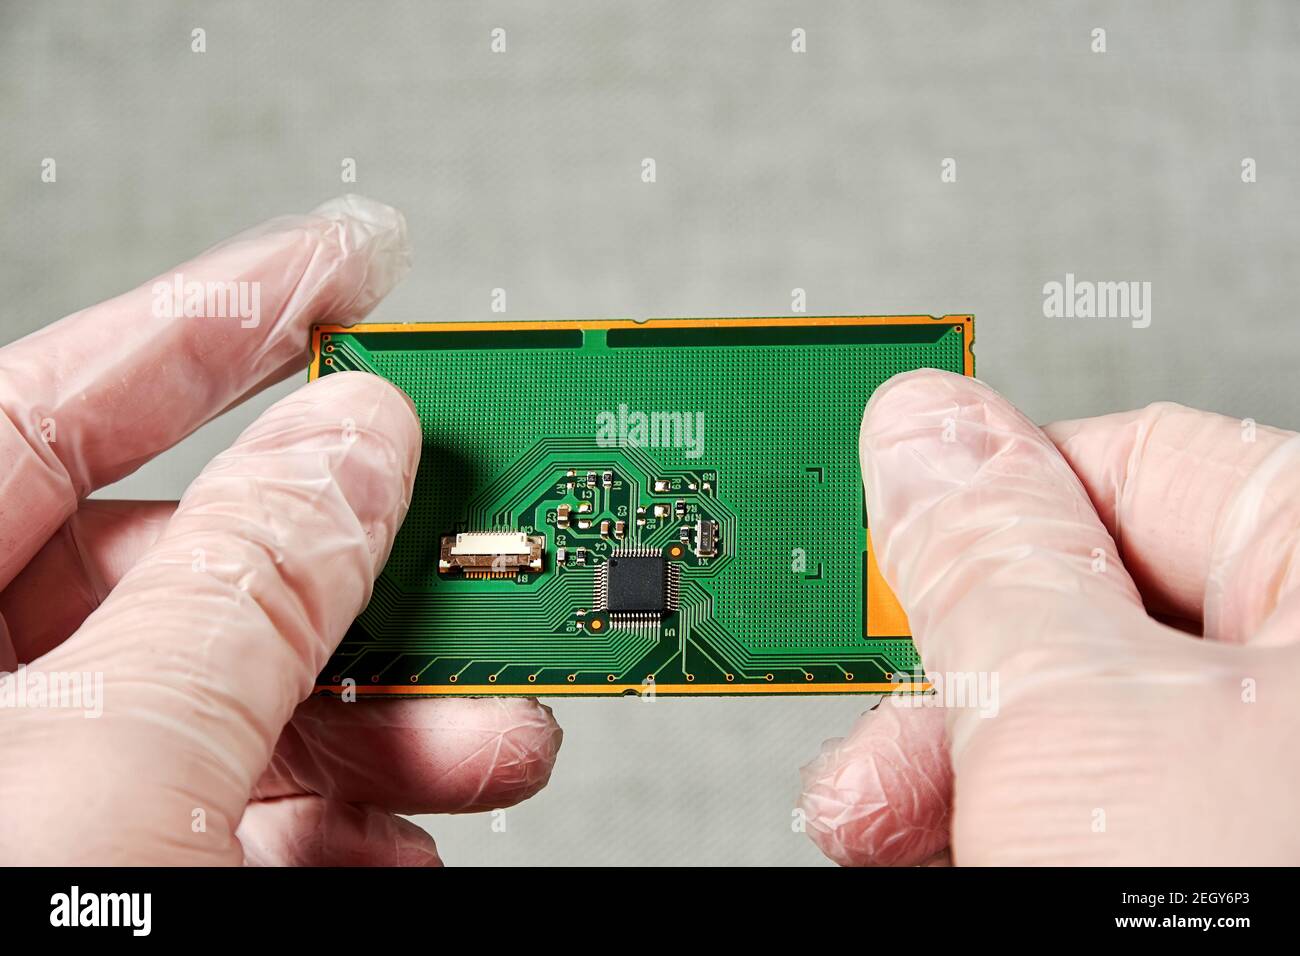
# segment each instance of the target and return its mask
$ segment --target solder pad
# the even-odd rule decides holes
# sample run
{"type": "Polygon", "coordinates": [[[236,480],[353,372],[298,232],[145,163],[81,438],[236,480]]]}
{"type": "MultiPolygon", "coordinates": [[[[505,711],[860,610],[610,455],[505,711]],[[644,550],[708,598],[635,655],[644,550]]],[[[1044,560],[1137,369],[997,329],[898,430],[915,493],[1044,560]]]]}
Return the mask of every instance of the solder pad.
{"type": "Polygon", "coordinates": [[[367,607],[350,629],[318,681],[321,692],[411,696],[456,695],[717,695],[869,693],[919,688],[919,662],[902,611],[881,578],[869,548],[857,440],[864,406],[876,387],[896,373],[925,366],[973,375],[971,315],[363,325],[314,329],[311,378],[352,369],[378,374],[399,386],[416,402],[425,443],[409,512],[367,607]]]}

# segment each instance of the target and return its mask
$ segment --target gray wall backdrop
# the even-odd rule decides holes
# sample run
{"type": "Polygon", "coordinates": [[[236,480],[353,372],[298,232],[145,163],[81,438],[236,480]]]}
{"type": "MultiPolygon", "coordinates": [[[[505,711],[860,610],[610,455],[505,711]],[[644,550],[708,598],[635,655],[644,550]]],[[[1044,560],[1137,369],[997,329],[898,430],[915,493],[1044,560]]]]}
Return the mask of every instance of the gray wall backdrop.
{"type": "MultiPolygon", "coordinates": [[[[1165,398],[1295,429],[1300,421],[1293,395],[1300,343],[1295,287],[1300,234],[1300,3],[959,3],[258,3],[4,3],[0,22],[0,344],[143,281],[242,227],[352,189],[399,206],[410,220],[416,269],[375,314],[384,321],[490,319],[490,289],[508,288],[511,318],[785,314],[794,286],[807,289],[809,313],[976,313],[978,372],[1039,421],[1109,412],[1165,398]],[[1069,272],[1089,278],[1153,283],[1152,325],[1044,318],[1042,285],[1069,272]],[[508,54],[489,53],[491,28],[507,29],[508,54]],[[340,184],[342,157],[357,159],[358,184],[340,184]],[[43,157],[58,159],[57,184],[39,181],[43,157]],[[658,183],[641,183],[641,158],[657,159],[658,183]],[[958,182],[939,182],[944,157],[957,159],[958,182]],[[207,53],[189,52],[194,27],[207,30],[207,53]],[[1107,29],[1107,53],[1091,52],[1093,27],[1107,29]],[[1242,158],[1257,160],[1258,182],[1241,182],[1242,158]],[[807,53],[790,52],[793,28],[807,30],[807,53]]],[[[486,816],[427,819],[449,863],[821,863],[819,853],[790,827],[800,764],[850,725],[863,703],[839,700],[559,701],[554,707],[567,732],[553,784],[494,833],[486,816]]],[[[227,415],[104,495],[176,498],[205,462],[303,375],[227,415]]]]}

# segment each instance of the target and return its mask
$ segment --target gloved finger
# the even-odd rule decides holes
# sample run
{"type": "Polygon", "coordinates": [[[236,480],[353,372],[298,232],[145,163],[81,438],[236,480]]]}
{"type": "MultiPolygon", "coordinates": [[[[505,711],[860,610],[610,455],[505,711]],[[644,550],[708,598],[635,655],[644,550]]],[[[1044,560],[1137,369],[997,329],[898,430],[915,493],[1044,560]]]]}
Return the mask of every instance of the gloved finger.
{"type": "Polygon", "coordinates": [[[1202,622],[1206,637],[1240,643],[1258,632],[1282,599],[1300,583],[1300,440],[1295,433],[1163,402],[1137,411],[1048,425],[1045,429],[1081,480],[1118,546],[1123,561],[1153,610],[1202,622]]]}
{"type": "MultiPolygon", "coordinates": [[[[1216,532],[1223,527],[1225,514],[1247,477],[1261,472],[1260,462],[1274,462],[1274,477],[1285,470],[1275,467],[1291,434],[1264,428],[1252,430],[1238,421],[1162,404],[1139,412],[1047,426],[1046,430],[1087,489],[1100,517],[1119,545],[1125,568],[1138,567],[1148,605],[1167,613],[1198,618],[1216,532]]],[[[830,806],[820,814],[828,825],[809,824],[816,840],[833,858],[846,862],[874,862],[870,851],[855,853],[855,823],[884,804],[873,788],[856,800],[850,788],[834,788],[840,764],[825,754],[811,766],[819,769],[815,802],[805,798],[805,807],[830,806]]],[[[929,736],[907,742],[905,753],[930,754],[941,742],[943,720],[936,720],[929,736]]],[[[882,814],[875,828],[866,831],[875,844],[885,844],[894,833],[882,824],[891,818],[882,814]]],[[[869,779],[875,768],[857,765],[851,752],[844,760],[844,774],[869,779]]],[[[953,439],[961,438],[957,417],[952,417],[953,439]]],[[[867,751],[856,758],[871,764],[875,757],[867,751]]],[[[872,520],[878,536],[880,518],[873,510],[872,520]]],[[[854,748],[832,746],[831,755],[854,748]]]]}
{"type": "Polygon", "coordinates": [[[373,866],[436,867],[442,865],[433,837],[415,824],[376,807],[350,804],[315,796],[298,796],[250,803],[237,830],[237,836],[243,847],[245,863],[251,866],[373,866]]]}
{"type": "Polygon", "coordinates": [[[334,801],[369,804],[403,813],[475,812],[514,805],[536,794],[549,780],[563,735],[549,707],[527,698],[470,699],[458,698],[344,702],[331,698],[314,697],[301,704],[278,743],[270,766],[254,791],[262,798],[304,793],[318,794],[334,801]]]}
{"type": "Polygon", "coordinates": [[[948,847],[953,780],[945,733],[945,714],[938,708],[919,706],[920,698],[904,698],[886,697],[875,710],[863,714],[847,738],[826,741],[819,756],[802,769],[802,795],[800,803],[810,838],[832,861],[852,866],[912,866],[925,864],[948,847]]]}
{"type": "Polygon", "coordinates": [[[239,862],[233,831],[292,711],[309,693],[329,654],[368,598],[408,503],[420,447],[420,427],[409,399],[379,377],[344,372],[310,384],[269,409],[201,473],[183,497],[161,538],[144,554],[76,634],[35,663],[44,672],[103,674],[103,716],[93,722],[61,709],[12,712],[0,741],[0,765],[17,766],[22,754],[24,773],[0,777],[0,856],[95,862],[239,862]],[[97,814],[69,813],[67,802],[84,800],[84,779],[94,779],[97,814]],[[111,843],[83,832],[93,820],[113,819],[111,843]],[[24,844],[23,833],[59,832],[37,852],[24,844]],[[208,822],[202,833],[192,831],[188,821],[198,807],[208,822]],[[30,815],[52,815],[59,825],[30,826],[30,815]],[[53,756],[32,766],[31,754],[44,749],[53,756]]]}
{"type": "MultiPolygon", "coordinates": [[[[1198,618],[1226,517],[1240,510],[1241,489],[1257,484],[1249,499],[1274,502],[1270,510],[1254,506],[1247,510],[1269,514],[1265,529],[1284,529],[1264,551],[1276,557],[1295,550],[1278,544],[1294,537],[1297,523],[1280,520],[1279,509],[1298,497],[1282,484],[1290,470],[1281,464],[1294,450],[1289,433],[1162,404],[1127,414],[1050,425],[1045,429],[1079,477],[1118,546],[1127,570],[1135,570],[1150,608],[1181,617],[1198,618]]],[[[843,862],[879,862],[881,855],[875,848],[892,846],[914,831],[910,822],[895,815],[880,780],[879,759],[871,748],[833,744],[813,765],[813,787],[806,783],[805,804],[814,838],[829,856],[843,862]],[[854,780],[854,786],[838,786],[844,779],[854,780]]],[[[904,744],[888,766],[899,782],[894,790],[911,792],[913,779],[927,779],[922,764],[943,745],[944,723],[940,717],[927,727],[919,720],[912,735],[896,735],[904,744]]],[[[845,744],[867,734],[875,714],[870,714],[845,744]]],[[[961,425],[954,415],[952,437],[961,439],[961,425]]],[[[871,510],[876,536],[880,536],[880,516],[871,510]]],[[[1277,580],[1277,575],[1259,574],[1258,580],[1277,580]]],[[[1273,568],[1286,567],[1289,562],[1274,561],[1273,568]]]]}
{"type": "MultiPolygon", "coordinates": [[[[1032,665],[1050,640],[1114,640],[1112,617],[1146,620],[1139,597],[1082,486],[1045,435],[1001,397],[980,382],[933,370],[897,376],[877,389],[864,415],[860,445],[869,520],[880,566],[904,606],[928,673],[942,675],[1008,672],[1009,684],[1032,674],[1032,665]]],[[[846,741],[832,741],[804,772],[804,807],[812,837],[831,858],[846,864],[923,863],[947,847],[952,787],[950,749],[970,736],[972,709],[907,708],[883,703],[876,713],[866,715],[846,741]]]]}
{"type": "MultiPolygon", "coordinates": [[[[256,790],[263,797],[313,793],[348,802],[372,804],[405,813],[455,812],[505,807],[534,795],[549,779],[563,735],[550,709],[531,699],[489,699],[369,700],[350,705],[331,698],[313,697],[299,706],[277,744],[271,764],[256,790]]],[[[47,652],[75,631],[164,530],[176,504],[171,502],[100,501],[88,499],[0,596],[0,621],[11,620],[27,662],[47,652]]]]}
{"type": "Polygon", "coordinates": [[[404,220],[395,209],[351,195],[327,203],[308,216],[282,218],[235,237],[128,293],[70,316],[0,350],[0,510],[5,516],[0,562],[0,589],[4,588],[90,491],[120,478],[246,396],[306,365],[310,325],[327,320],[347,324],[364,316],[408,270],[409,255],[404,220]]]}
{"type": "Polygon", "coordinates": [[[92,611],[98,607],[129,568],[160,537],[176,507],[176,502],[150,501],[123,501],[88,499],[67,519],[0,594],[0,620],[9,621],[17,660],[28,663],[49,652],[77,630],[92,611]]]}
{"type": "Polygon", "coordinates": [[[927,671],[979,674],[1001,671],[1003,692],[1009,677],[1027,674],[1047,643],[1085,645],[1129,639],[1154,627],[1080,481],[1042,431],[987,385],[958,375],[928,370],[896,376],[875,391],[864,416],[860,445],[869,520],[881,570],[903,605],[927,671]]]}

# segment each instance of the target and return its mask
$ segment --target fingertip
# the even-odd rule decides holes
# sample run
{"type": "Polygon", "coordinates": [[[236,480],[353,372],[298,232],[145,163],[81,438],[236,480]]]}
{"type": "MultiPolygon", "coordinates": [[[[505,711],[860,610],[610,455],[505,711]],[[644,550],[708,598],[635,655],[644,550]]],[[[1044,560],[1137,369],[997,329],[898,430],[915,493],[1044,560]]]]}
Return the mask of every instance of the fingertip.
{"type": "Polygon", "coordinates": [[[875,389],[864,411],[863,434],[874,434],[878,427],[908,416],[932,414],[938,411],[949,411],[974,399],[982,401],[1000,397],[992,388],[975,378],[938,369],[922,368],[894,375],[875,389]]]}
{"type": "Polygon", "coordinates": [[[464,794],[464,803],[452,812],[472,812],[514,806],[536,795],[549,781],[564,737],[550,707],[532,698],[503,698],[499,699],[458,699],[447,715],[452,743],[459,737],[462,749],[474,751],[460,766],[453,767],[448,780],[452,790],[464,794]]]}
{"type": "Polygon", "coordinates": [[[847,738],[828,739],[818,756],[801,770],[802,785],[801,808],[805,816],[808,836],[829,859],[846,866],[918,866],[947,846],[952,784],[942,712],[932,708],[897,707],[889,698],[875,710],[863,715],[847,738]]]}
{"type": "Polygon", "coordinates": [[[406,801],[400,812],[477,812],[514,806],[537,794],[549,782],[564,735],[551,708],[532,698],[446,698],[437,700],[409,701],[405,716],[408,734],[405,741],[397,744],[405,753],[422,755],[420,760],[408,764],[393,789],[393,798],[406,801]]]}
{"type": "Polygon", "coordinates": [[[241,270],[267,285],[267,300],[282,303],[276,313],[295,332],[316,321],[349,326],[364,317],[410,272],[412,256],[406,218],[395,208],[360,195],[346,194],[322,203],[306,215],[281,216],[259,224],[215,245],[192,265],[214,264],[223,261],[242,264],[241,270]]]}
{"type": "Polygon", "coordinates": [[[1005,398],[981,381],[928,368],[894,377],[876,391],[864,415],[861,437],[861,459],[868,517],[880,568],[911,615],[915,610],[908,602],[954,559],[969,540],[954,533],[962,528],[969,532],[980,522],[995,527],[1023,496],[1032,496],[1042,504],[1043,489],[1052,489],[1061,511],[1084,520],[1093,516],[1078,480],[1042,431],[1005,398]]]}
{"type": "Polygon", "coordinates": [[[971,387],[971,380],[949,373],[931,369],[920,369],[894,376],[875,390],[865,409],[860,432],[860,458],[868,506],[878,541],[884,537],[884,524],[894,517],[889,510],[896,500],[895,489],[915,491],[910,479],[919,465],[930,471],[942,470],[954,464],[951,446],[956,443],[958,418],[964,407],[982,400],[971,387]]]}
{"type": "Polygon", "coordinates": [[[978,379],[936,369],[919,369],[895,375],[875,390],[864,411],[861,433],[861,445],[864,457],[888,440],[928,438],[950,444],[973,441],[977,434],[958,426],[968,424],[1037,435],[1038,428],[997,391],[978,379]]]}
{"type": "Polygon", "coordinates": [[[362,318],[410,272],[412,255],[406,220],[403,214],[393,207],[357,194],[346,194],[325,202],[312,211],[312,215],[328,220],[334,226],[334,236],[344,257],[366,263],[367,267],[362,280],[356,285],[350,300],[338,303],[333,317],[339,324],[348,325],[362,318]]]}
{"type": "Polygon", "coordinates": [[[955,486],[968,483],[982,465],[987,452],[984,424],[994,392],[975,380],[935,369],[919,369],[892,377],[875,390],[864,412],[860,435],[860,458],[868,514],[878,558],[888,577],[895,528],[945,495],[955,486]]]}
{"type": "Polygon", "coordinates": [[[866,407],[869,418],[873,412],[896,413],[902,408],[929,401],[936,393],[937,389],[948,387],[962,387],[962,383],[977,383],[978,380],[948,371],[930,368],[919,368],[896,374],[885,381],[875,389],[866,407]]]}
{"type": "Polygon", "coordinates": [[[512,806],[536,794],[549,780],[564,736],[550,708],[531,698],[454,698],[371,700],[348,703],[332,698],[315,697],[302,702],[276,748],[276,759],[257,791],[263,797],[306,791],[349,802],[373,804],[402,814],[471,812],[512,806]]]}
{"type": "Polygon", "coordinates": [[[440,867],[442,863],[433,838],[419,826],[377,807],[350,804],[309,795],[266,801],[255,801],[248,806],[238,828],[237,836],[243,848],[245,864],[251,866],[366,866],[440,867]]]}
{"type": "Polygon", "coordinates": [[[353,423],[361,422],[384,433],[402,448],[412,463],[417,462],[422,441],[422,426],[413,400],[398,386],[375,374],[358,371],[344,371],[323,376],[305,386],[298,394],[329,413],[352,419],[353,423]]]}
{"type": "Polygon", "coordinates": [[[319,432],[317,446],[330,452],[332,477],[367,534],[374,559],[373,573],[377,573],[387,559],[392,543],[409,507],[422,444],[421,427],[411,400],[400,389],[378,376],[356,371],[329,374],[311,383],[268,412],[266,426],[280,434],[305,428],[319,432]]]}

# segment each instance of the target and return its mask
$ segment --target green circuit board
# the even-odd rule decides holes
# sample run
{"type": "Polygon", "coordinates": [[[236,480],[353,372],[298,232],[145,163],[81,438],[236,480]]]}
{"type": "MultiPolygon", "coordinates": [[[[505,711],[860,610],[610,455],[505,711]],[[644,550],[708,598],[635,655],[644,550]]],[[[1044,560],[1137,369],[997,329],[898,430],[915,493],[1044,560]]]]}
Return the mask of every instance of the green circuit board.
{"type": "Polygon", "coordinates": [[[876,569],[870,549],[858,455],[858,435],[864,406],[877,385],[896,373],[925,366],[973,375],[973,318],[924,316],[369,325],[318,328],[314,331],[312,377],[357,369],[395,382],[414,400],[423,426],[423,449],[410,509],[368,604],[326,667],[317,690],[380,695],[666,695],[878,693],[901,685],[920,689],[919,662],[902,613],[876,569]]]}

